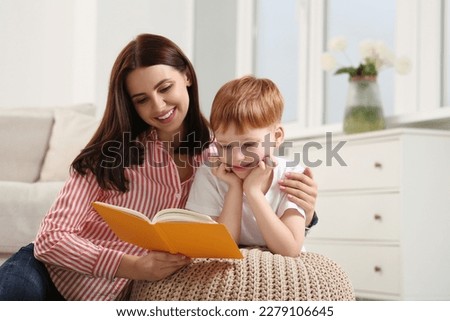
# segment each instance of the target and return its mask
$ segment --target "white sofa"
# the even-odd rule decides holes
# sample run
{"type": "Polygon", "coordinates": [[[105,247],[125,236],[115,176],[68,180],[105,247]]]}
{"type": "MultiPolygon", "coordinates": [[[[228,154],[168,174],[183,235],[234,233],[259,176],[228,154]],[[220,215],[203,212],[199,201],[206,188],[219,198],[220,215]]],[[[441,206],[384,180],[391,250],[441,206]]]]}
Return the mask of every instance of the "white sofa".
{"type": "Polygon", "coordinates": [[[4,261],[21,247],[33,241],[42,219],[51,206],[68,176],[70,163],[85,145],[91,137],[98,125],[98,121],[95,115],[95,109],[93,105],[86,104],[64,107],[42,108],[0,108],[0,150],[2,155],[0,159],[0,265],[4,261]]]}

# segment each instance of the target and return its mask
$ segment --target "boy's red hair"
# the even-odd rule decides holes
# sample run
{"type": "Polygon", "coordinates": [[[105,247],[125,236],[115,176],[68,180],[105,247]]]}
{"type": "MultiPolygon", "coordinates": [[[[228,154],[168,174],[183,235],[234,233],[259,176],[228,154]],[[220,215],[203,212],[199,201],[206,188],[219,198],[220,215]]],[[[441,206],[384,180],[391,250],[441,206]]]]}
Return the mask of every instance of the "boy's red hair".
{"type": "Polygon", "coordinates": [[[221,87],[213,100],[210,118],[210,124],[213,131],[226,131],[231,124],[235,125],[240,134],[252,128],[263,128],[280,122],[282,116],[284,104],[282,95],[277,87],[271,80],[263,78],[256,78],[252,76],[245,76],[228,82],[221,87]]]}

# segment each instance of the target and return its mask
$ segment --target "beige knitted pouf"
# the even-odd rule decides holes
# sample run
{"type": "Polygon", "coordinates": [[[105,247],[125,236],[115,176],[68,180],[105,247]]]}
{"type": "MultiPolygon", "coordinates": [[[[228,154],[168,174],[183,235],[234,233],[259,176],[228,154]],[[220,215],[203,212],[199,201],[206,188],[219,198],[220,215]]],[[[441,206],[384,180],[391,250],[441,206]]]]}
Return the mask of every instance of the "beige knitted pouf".
{"type": "Polygon", "coordinates": [[[155,301],[162,300],[167,301],[176,300],[180,301],[191,300],[199,301],[206,300],[224,301],[231,300],[235,301],[256,300],[264,301],[313,300],[354,300],[354,292],[347,276],[341,268],[336,263],[320,254],[307,252],[303,253],[297,258],[286,257],[279,255],[274,255],[266,250],[252,248],[254,249],[241,249],[244,256],[244,260],[210,259],[195,259],[192,263],[171,276],[162,280],[154,282],[148,281],[136,281],[133,285],[130,300],[148,300],[155,301]]]}

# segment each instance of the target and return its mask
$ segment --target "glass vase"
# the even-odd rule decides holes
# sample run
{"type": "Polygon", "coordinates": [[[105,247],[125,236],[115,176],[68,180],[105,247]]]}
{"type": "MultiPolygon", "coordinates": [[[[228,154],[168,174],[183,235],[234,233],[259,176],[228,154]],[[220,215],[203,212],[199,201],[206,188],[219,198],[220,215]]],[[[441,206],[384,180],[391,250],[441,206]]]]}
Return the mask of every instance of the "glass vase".
{"type": "Polygon", "coordinates": [[[345,133],[349,134],[370,131],[385,129],[385,123],[382,104],[380,96],[380,92],[376,77],[362,76],[364,77],[354,77],[350,78],[349,83],[343,129],[345,133]]]}

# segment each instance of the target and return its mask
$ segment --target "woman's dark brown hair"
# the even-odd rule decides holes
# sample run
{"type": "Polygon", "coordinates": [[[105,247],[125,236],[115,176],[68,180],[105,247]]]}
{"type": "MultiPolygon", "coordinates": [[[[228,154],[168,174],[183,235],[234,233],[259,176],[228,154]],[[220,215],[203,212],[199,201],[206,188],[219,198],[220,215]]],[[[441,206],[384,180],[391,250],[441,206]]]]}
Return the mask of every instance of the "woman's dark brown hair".
{"type": "Polygon", "coordinates": [[[138,116],[126,88],[126,79],[130,72],[138,68],[162,64],[170,66],[187,75],[192,84],[187,88],[189,96],[189,108],[184,123],[186,136],[181,139],[182,143],[178,148],[179,153],[186,153],[191,156],[201,153],[211,140],[208,122],[200,111],[197,78],[192,64],[179,47],[167,38],[158,35],[142,34],[128,44],[121,52],[114,63],[111,74],[105,111],[99,127],[87,145],[72,163],[72,168],[83,176],[88,171],[92,172],[101,188],[106,189],[114,189],[124,192],[128,190],[128,182],[124,171],[125,167],[142,164],[144,160],[143,146],[136,141],[137,137],[151,127],[138,116]]]}

